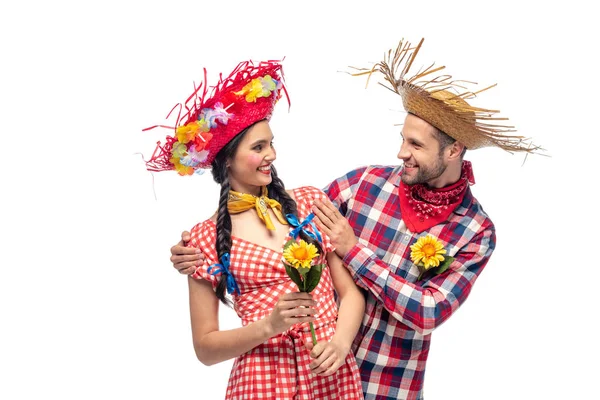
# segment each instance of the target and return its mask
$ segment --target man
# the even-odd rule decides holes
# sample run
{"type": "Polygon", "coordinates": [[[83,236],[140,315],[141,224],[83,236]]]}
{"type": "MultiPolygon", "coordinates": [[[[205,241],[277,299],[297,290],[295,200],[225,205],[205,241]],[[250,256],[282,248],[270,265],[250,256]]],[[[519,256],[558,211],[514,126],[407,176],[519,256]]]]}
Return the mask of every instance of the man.
{"type": "MultiPolygon", "coordinates": [[[[365,315],[353,347],[361,374],[365,400],[397,399],[422,399],[424,375],[432,331],[450,317],[467,298],[476,279],[487,263],[495,247],[495,229],[492,222],[472,194],[469,185],[474,183],[470,162],[462,160],[466,150],[492,145],[510,151],[534,152],[538,148],[529,146],[520,137],[503,135],[510,127],[485,124],[496,112],[470,106],[463,98],[475,94],[470,92],[460,95],[450,92],[459,88],[446,76],[423,80],[429,75],[443,68],[429,68],[410,78],[406,76],[422,43],[415,47],[401,41],[397,49],[371,70],[355,75],[382,73],[393,91],[401,96],[407,114],[402,131],[403,142],[397,157],[404,162],[402,166],[368,166],[351,171],[327,186],[324,190],[335,204],[317,201],[314,205],[315,220],[321,231],[327,234],[358,285],[366,290],[367,301],[365,315]]],[[[191,273],[202,256],[180,243],[171,248],[173,265],[182,273],[191,273]]]]}

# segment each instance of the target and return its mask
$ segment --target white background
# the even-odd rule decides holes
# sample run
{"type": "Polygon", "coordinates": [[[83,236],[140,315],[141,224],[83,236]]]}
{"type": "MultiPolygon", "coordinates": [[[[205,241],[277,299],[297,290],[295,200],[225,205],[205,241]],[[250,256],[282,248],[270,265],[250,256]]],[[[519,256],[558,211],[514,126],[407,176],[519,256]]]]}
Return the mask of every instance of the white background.
{"type": "MultiPolygon", "coordinates": [[[[213,83],[218,72],[228,73],[240,60],[283,59],[292,108],[280,101],[272,121],[279,158],[276,164],[288,188],[308,184],[320,187],[361,164],[395,164],[403,115],[399,99],[374,83],[342,73],[350,66],[368,67],[404,37],[414,43],[426,37],[416,68],[435,62],[456,78],[497,85],[472,103],[501,110],[523,135],[533,137],[552,157],[512,155],[493,148],[468,152],[478,182],[472,189],[497,226],[497,248],[465,305],[434,333],[425,382],[426,399],[536,399],[599,398],[597,384],[599,348],[595,329],[598,273],[597,188],[598,110],[597,41],[599,33],[593,11],[582,1],[533,3],[524,1],[365,1],[241,2],[172,1],[21,2],[2,5],[0,13],[0,84],[2,148],[1,164],[0,399],[221,399],[232,362],[206,368],[194,358],[189,322],[186,279],[171,268],[169,247],[177,242],[181,231],[208,217],[216,207],[217,186],[209,175],[183,178],[173,173],[148,174],[137,151],[148,157],[166,130],[140,131],[163,120],[173,105],[185,99],[206,66],[213,83]]],[[[239,325],[233,311],[222,310],[222,328],[239,325]]]]}

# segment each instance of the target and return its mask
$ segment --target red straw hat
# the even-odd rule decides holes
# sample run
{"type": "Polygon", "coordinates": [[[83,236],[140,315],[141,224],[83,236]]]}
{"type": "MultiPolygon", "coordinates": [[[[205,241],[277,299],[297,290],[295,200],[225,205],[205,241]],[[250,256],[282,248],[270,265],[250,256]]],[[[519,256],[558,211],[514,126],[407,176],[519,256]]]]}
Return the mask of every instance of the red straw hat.
{"type": "Polygon", "coordinates": [[[264,61],[255,65],[251,60],[240,63],[224,80],[221,75],[217,85],[213,87],[209,96],[206,73],[204,68],[204,80],[196,90],[189,96],[184,105],[178,103],[169,114],[179,107],[179,113],[175,127],[157,125],[144,129],[144,131],[158,127],[174,129],[174,136],[167,136],[164,146],[159,142],[150,160],[146,162],[147,170],[157,172],[175,170],[181,175],[190,175],[197,171],[209,168],[217,153],[231,140],[244,129],[258,121],[270,119],[275,105],[281,96],[281,88],[285,93],[289,104],[289,98],[283,82],[283,71],[279,61],[264,61]]]}

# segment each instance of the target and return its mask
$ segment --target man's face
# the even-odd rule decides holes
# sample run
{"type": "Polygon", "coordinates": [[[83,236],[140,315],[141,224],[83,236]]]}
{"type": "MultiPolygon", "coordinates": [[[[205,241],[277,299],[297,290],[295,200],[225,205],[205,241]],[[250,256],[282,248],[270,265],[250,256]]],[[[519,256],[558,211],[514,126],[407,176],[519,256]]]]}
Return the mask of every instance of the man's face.
{"type": "Polygon", "coordinates": [[[405,120],[402,132],[403,142],[397,157],[404,162],[404,166],[401,178],[404,183],[409,185],[420,184],[427,184],[432,187],[438,187],[437,182],[446,170],[447,164],[445,161],[443,152],[440,151],[440,144],[435,135],[435,128],[424,120],[412,114],[408,114],[405,120]]]}

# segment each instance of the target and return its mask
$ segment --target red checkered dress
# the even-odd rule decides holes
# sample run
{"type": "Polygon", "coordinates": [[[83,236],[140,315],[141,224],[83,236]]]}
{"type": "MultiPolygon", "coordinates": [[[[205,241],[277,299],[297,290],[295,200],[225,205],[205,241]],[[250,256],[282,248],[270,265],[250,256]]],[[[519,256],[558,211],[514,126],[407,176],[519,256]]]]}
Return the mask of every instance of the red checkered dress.
{"type": "MultiPolygon", "coordinates": [[[[305,323],[296,325],[235,359],[228,385],[226,399],[286,399],[303,400],[334,399],[338,400],[363,399],[360,377],[354,356],[350,351],[346,361],[335,374],[325,377],[311,375],[309,367],[311,359],[304,345],[311,340],[309,325],[305,323]]],[[[233,295],[234,307],[244,326],[268,316],[281,295],[297,290],[297,286],[288,276],[282,263],[282,253],[232,236],[231,263],[230,269],[241,291],[241,295],[233,295]]],[[[337,309],[331,275],[326,267],[317,288],[311,293],[318,302],[317,309],[318,314],[314,325],[318,341],[330,340],[335,332],[337,309]]],[[[198,279],[206,279],[216,285],[217,277],[207,273],[208,266],[218,262],[215,249],[216,227],[213,221],[207,220],[195,226],[191,232],[190,245],[203,251],[207,260],[191,277],[198,279]]],[[[298,211],[299,220],[303,221],[309,213],[314,199],[327,197],[322,191],[313,187],[302,187],[294,190],[298,211]]],[[[324,250],[333,250],[327,237],[322,234],[324,250]]]]}

